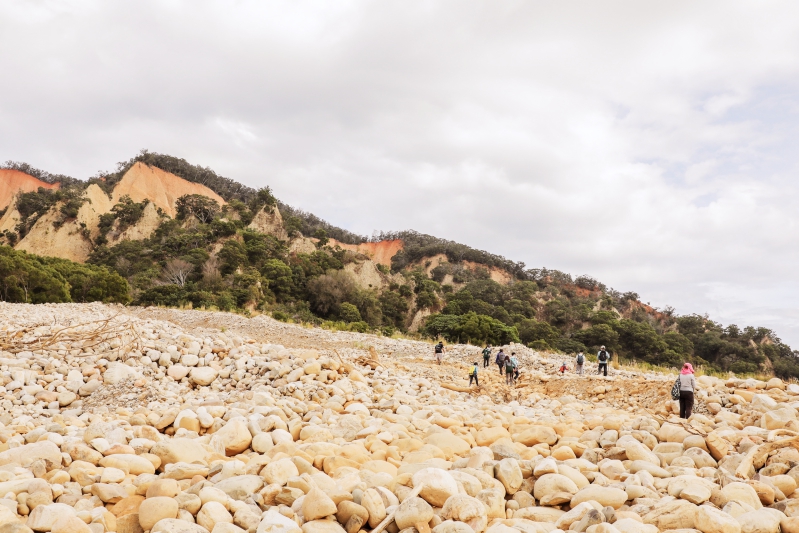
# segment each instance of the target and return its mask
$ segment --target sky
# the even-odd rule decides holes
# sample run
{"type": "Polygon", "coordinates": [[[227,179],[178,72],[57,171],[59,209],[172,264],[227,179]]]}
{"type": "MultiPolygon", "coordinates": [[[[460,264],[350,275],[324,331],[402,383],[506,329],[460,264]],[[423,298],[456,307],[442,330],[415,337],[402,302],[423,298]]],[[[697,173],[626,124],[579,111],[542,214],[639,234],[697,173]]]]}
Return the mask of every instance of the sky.
{"type": "Polygon", "coordinates": [[[405,1],[107,1],[5,0],[0,7],[0,160],[23,161],[41,169],[85,179],[145,149],[179,156],[253,187],[270,186],[281,200],[359,234],[409,229],[468,244],[527,264],[595,278],[620,291],[634,291],[655,307],[673,306],[679,314],[706,313],[719,323],[768,327],[799,349],[798,209],[799,203],[799,5],[794,2],[682,1],[663,2],[405,1]]]}

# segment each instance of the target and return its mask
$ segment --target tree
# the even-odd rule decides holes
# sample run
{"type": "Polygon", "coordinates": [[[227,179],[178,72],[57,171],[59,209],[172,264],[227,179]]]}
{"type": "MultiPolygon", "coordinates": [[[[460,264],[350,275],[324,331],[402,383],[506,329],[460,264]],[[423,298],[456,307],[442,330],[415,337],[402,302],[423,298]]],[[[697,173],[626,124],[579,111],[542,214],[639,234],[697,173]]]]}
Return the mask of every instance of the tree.
{"type": "Polygon", "coordinates": [[[293,273],[291,267],[279,259],[268,259],[261,268],[260,272],[267,282],[269,288],[275,295],[279,301],[285,301],[290,297],[294,289],[293,273]]]}
{"type": "Polygon", "coordinates": [[[319,276],[308,281],[307,288],[312,309],[324,316],[337,313],[341,304],[350,299],[357,289],[354,280],[349,272],[331,270],[326,274],[319,276]]]}
{"type": "Polygon", "coordinates": [[[198,194],[183,195],[176,201],[177,220],[184,220],[191,216],[193,216],[201,222],[205,224],[211,222],[219,211],[219,204],[214,200],[206,196],[198,194]]]}
{"type": "Polygon", "coordinates": [[[181,259],[170,259],[166,264],[162,272],[162,278],[165,283],[177,285],[181,287],[184,287],[190,275],[194,269],[194,265],[181,259]]]}
{"type": "Polygon", "coordinates": [[[515,342],[519,342],[518,332],[515,327],[508,326],[499,321],[487,316],[471,312],[460,316],[441,314],[435,314],[428,317],[422,331],[433,338],[442,336],[450,342],[469,342],[482,344],[488,342],[499,345],[515,342]]]}
{"type": "Polygon", "coordinates": [[[518,327],[519,335],[522,343],[529,344],[538,340],[543,340],[550,346],[554,346],[554,342],[559,336],[559,332],[554,328],[545,322],[540,322],[533,319],[526,319],[519,323],[518,327]]]}
{"type": "Polygon", "coordinates": [[[361,314],[356,306],[347,302],[345,302],[340,305],[339,314],[340,319],[348,323],[361,321],[361,314]]]}
{"type": "Polygon", "coordinates": [[[218,254],[221,261],[221,272],[226,275],[232,273],[240,267],[248,264],[248,258],[246,248],[242,243],[234,239],[230,239],[224,243],[218,254]]]}
{"type": "Polygon", "coordinates": [[[606,324],[599,324],[585,330],[582,330],[574,334],[573,338],[588,347],[596,349],[603,345],[608,349],[613,351],[618,347],[619,339],[619,334],[606,324]]]}
{"type": "Polygon", "coordinates": [[[409,308],[408,301],[398,291],[387,290],[382,293],[379,298],[384,319],[397,328],[404,329],[404,325],[409,308]]]}

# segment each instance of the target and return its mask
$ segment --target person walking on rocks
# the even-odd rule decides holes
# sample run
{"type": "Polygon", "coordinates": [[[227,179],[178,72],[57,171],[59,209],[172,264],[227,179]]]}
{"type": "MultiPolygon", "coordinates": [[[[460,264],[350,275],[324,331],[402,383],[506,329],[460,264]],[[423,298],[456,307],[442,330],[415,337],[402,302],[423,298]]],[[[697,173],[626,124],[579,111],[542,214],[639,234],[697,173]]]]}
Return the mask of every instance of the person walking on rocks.
{"type": "Polygon", "coordinates": [[[604,376],[607,377],[608,363],[610,359],[610,355],[603,344],[600,349],[597,355],[598,365],[598,374],[602,374],[604,371],[604,376]]]}
{"type": "Polygon", "coordinates": [[[489,344],[483,349],[482,353],[483,357],[483,367],[485,368],[489,366],[492,349],[490,344],[489,344]]]}
{"type": "Polygon", "coordinates": [[[579,375],[583,375],[583,370],[584,366],[585,358],[584,354],[582,352],[578,352],[576,359],[575,374],[579,375]]]}
{"type": "Polygon", "coordinates": [[[694,403],[694,392],[696,385],[694,374],[694,370],[691,364],[686,362],[683,367],[679,375],[680,389],[679,403],[680,409],[680,418],[687,419],[691,416],[694,403]]]}
{"type": "Polygon", "coordinates": [[[436,345],[435,346],[435,357],[438,364],[439,365],[441,365],[443,359],[443,355],[445,351],[444,345],[442,341],[438,341],[440,342],[436,345]]]}
{"type": "Polygon", "coordinates": [[[513,358],[505,356],[505,364],[506,384],[510,385],[514,385],[514,367],[513,358]]]}
{"type": "Polygon", "coordinates": [[[478,373],[478,363],[473,361],[473,365],[471,371],[470,369],[469,378],[469,385],[470,387],[473,381],[479,388],[478,373]]]}
{"type": "Polygon", "coordinates": [[[514,351],[512,354],[511,360],[513,364],[514,372],[513,376],[514,384],[519,377],[520,373],[520,366],[517,358],[514,351]]]}
{"type": "Polygon", "coordinates": [[[499,372],[501,376],[502,375],[505,364],[505,357],[506,357],[502,348],[500,348],[497,354],[496,359],[495,361],[499,368],[499,372]]]}

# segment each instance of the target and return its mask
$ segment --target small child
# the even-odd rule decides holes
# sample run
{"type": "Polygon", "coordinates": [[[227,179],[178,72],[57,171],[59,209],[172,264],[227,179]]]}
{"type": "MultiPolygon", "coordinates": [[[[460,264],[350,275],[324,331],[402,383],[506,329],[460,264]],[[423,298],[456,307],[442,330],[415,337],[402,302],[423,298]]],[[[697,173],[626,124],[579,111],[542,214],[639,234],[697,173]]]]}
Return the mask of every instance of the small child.
{"type": "Polygon", "coordinates": [[[478,363],[473,361],[473,365],[471,370],[469,374],[469,386],[471,386],[472,382],[473,381],[479,388],[478,373],[478,363]]]}
{"type": "Polygon", "coordinates": [[[567,364],[566,362],[563,362],[559,369],[560,374],[564,374],[567,370],[568,369],[567,364]]]}

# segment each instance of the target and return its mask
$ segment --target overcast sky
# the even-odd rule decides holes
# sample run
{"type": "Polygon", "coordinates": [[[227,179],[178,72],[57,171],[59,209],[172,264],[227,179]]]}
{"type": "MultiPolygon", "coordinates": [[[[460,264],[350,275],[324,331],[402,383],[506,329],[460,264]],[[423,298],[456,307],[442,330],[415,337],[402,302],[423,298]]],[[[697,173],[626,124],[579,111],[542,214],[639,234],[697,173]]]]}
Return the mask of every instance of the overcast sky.
{"type": "Polygon", "coordinates": [[[674,306],[679,313],[705,313],[725,324],[768,326],[799,349],[798,227],[799,4],[792,2],[580,2],[236,1],[5,1],[0,3],[0,160],[24,161],[48,171],[86,178],[136,154],[142,148],[182,157],[254,187],[270,185],[281,199],[355,232],[412,229],[461,242],[528,264],[590,275],[619,290],[635,292],[656,307],[674,306]]]}

